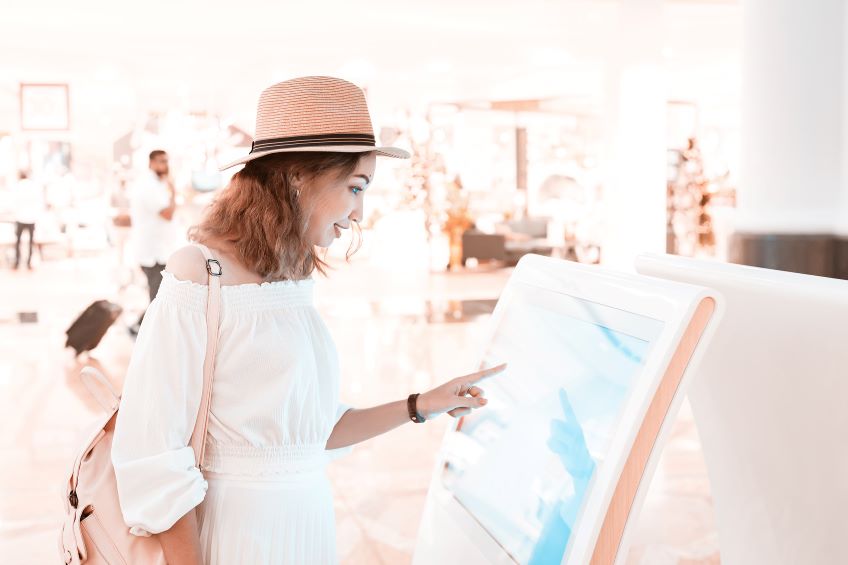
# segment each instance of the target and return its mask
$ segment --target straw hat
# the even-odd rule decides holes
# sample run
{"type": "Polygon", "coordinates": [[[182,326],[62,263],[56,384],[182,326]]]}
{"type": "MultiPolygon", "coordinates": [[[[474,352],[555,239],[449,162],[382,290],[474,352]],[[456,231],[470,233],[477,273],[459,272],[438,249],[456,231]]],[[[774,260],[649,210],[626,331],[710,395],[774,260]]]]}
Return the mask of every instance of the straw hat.
{"type": "Polygon", "coordinates": [[[258,104],[255,139],[248,155],[224,166],[222,170],[274,153],[311,151],[357,153],[374,151],[379,155],[397,158],[409,158],[410,154],[405,150],[393,147],[377,147],[369,113],[363,91],[353,84],[338,78],[314,76],[293,79],[276,84],[263,91],[258,104]]]}

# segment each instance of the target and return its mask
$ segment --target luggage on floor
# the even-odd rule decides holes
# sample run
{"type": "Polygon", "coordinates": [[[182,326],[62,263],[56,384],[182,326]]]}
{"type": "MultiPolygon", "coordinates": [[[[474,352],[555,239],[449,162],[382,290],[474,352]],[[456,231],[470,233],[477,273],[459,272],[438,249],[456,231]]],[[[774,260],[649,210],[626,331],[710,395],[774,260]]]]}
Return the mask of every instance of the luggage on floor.
{"type": "Polygon", "coordinates": [[[66,332],[67,336],[65,347],[71,347],[75,350],[77,355],[85,351],[89,351],[97,346],[108,329],[117,319],[122,312],[122,308],[117,304],[104,300],[98,300],[91,304],[74,322],[66,332]]]}

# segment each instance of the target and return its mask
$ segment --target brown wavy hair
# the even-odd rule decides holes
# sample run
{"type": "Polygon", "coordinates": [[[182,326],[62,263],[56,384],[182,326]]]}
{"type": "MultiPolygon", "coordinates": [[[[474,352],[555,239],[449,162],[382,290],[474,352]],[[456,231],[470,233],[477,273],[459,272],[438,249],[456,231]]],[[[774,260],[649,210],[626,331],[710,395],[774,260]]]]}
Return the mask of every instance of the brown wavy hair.
{"type": "MultiPolygon", "coordinates": [[[[228,185],[209,206],[201,222],[189,229],[189,239],[206,244],[212,240],[225,242],[231,245],[244,266],[269,280],[299,280],[307,277],[315,270],[325,274],[327,266],[313,245],[306,241],[305,234],[310,211],[308,194],[312,180],[325,175],[333,175],[336,179],[350,176],[362,155],[358,153],[295,152],[273,154],[248,162],[243,169],[235,174],[228,185]]],[[[358,247],[359,235],[357,223],[353,222],[355,241],[347,255],[348,260],[358,247]]]]}

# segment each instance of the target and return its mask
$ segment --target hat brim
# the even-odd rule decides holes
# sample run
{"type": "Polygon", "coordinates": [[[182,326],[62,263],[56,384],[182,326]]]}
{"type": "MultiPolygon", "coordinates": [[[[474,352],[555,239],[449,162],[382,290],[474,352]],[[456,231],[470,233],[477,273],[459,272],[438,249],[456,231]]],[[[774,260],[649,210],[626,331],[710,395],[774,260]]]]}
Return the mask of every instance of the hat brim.
{"type": "Polygon", "coordinates": [[[349,153],[361,153],[374,152],[379,156],[403,159],[411,158],[411,154],[406,150],[394,147],[370,147],[346,145],[339,145],[337,146],[327,146],[284,148],[252,153],[248,155],[219,168],[220,172],[228,169],[268,155],[278,153],[301,152],[326,152],[349,153]]]}

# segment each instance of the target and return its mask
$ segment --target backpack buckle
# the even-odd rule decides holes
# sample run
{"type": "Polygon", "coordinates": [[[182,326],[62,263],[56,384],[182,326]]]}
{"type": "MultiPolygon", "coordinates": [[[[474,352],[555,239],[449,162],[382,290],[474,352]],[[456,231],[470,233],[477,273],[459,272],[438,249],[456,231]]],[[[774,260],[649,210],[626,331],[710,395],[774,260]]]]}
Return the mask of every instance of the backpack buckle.
{"type": "Polygon", "coordinates": [[[208,259],[206,262],[206,267],[207,271],[210,276],[222,276],[222,268],[218,260],[212,259],[208,259]]]}

